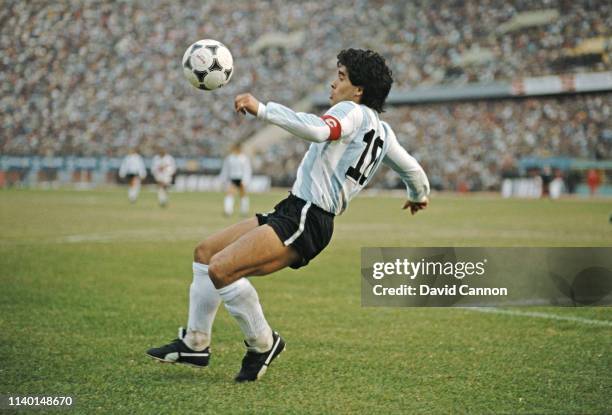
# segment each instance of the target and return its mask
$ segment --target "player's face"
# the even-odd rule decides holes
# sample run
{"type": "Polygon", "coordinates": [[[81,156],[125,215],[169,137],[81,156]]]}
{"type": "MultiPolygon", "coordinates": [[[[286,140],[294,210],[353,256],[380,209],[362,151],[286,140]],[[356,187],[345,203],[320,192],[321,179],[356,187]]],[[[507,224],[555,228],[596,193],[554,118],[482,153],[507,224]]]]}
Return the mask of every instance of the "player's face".
{"type": "Polygon", "coordinates": [[[336,77],[331,85],[330,102],[332,106],[343,101],[353,101],[359,103],[362,95],[363,89],[352,84],[348,76],[347,68],[343,65],[339,65],[337,71],[336,77]]]}

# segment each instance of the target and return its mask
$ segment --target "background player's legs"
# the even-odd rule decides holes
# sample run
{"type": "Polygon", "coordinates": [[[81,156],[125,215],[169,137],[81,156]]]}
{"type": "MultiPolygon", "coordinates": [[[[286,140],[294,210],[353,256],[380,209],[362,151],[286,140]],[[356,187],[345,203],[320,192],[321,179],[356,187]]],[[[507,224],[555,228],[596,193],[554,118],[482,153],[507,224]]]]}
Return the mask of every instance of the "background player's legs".
{"type": "Polygon", "coordinates": [[[226,216],[230,216],[233,214],[234,204],[234,198],[235,190],[234,185],[230,184],[227,189],[226,194],[224,201],[224,213],[226,216]]]}
{"type": "Polygon", "coordinates": [[[249,231],[258,226],[257,218],[252,218],[229,227],[209,237],[198,244],[194,252],[193,273],[193,281],[190,288],[189,316],[186,335],[183,340],[191,349],[198,351],[202,350],[209,346],[211,338],[212,325],[221,301],[220,297],[210,279],[208,272],[208,263],[213,255],[249,231]]]}
{"type": "Polygon", "coordinates": [[[249,198],[246,192],[245,186],[242,182],[240,188],[239,186],[240,203],[241,215],[245,216],[248,215],[249,209],[249,198]]]}
{"type": "Polygon", "coordinates": [[[140,191],[140,179],[138,176],[134,176],[130,181],[128,193],[128,197],[130,202],[132,203],[136,202],[137,199],[140,191]]]}
{"type": "Polygon", "coordinates": [[[158,183],[158,201],[159,205],[163,207],[167,205],[168,201],[168,197],[167,193],[166,184],[162,183],[158,183]]]}
{"type": "Polygon", "coordinates": [[[266,275],[286,267],[300,258],[294,249],[283,244],[273,229],[267,225],[262,225],[252,230],[212,256],[209,266],[209,275],[224,303],[226,308],[237,321],[244,335],[250,350],[260,353],[266,352],[271,349],[273,340],[272,331],[266,320],[255,289],[248,280],[242,277],[249,275],[266,275]]]}

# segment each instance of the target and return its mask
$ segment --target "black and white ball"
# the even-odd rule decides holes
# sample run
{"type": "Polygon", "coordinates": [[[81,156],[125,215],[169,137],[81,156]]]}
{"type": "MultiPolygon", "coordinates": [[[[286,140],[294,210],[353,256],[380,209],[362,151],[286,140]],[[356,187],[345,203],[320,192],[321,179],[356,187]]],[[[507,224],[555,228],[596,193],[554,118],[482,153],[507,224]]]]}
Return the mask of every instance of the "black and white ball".
{"type": "Polygon", "coordinates": [[[233,71],[233,58],[228,48],[220,42],[210,39],[200,40],[189,46],[183,56],[182,63],[184,74],[187,79],[194,87],[204,90],[215,90],[227,84],[231,78],[233,71]]]}

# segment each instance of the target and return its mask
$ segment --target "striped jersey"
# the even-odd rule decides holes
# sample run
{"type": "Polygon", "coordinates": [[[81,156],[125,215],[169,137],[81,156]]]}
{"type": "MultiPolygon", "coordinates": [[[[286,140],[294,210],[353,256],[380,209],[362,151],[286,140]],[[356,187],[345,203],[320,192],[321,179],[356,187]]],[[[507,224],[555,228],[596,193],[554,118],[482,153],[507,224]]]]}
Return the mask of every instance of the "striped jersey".
{"type": "Polygon", "coordinates": [[[142,158],[139,154],[135,153],[129,153],[122,161],[119,171],[119,176],[124,178],[128,175],[133,175],[138,176],[143,180],[146,176],[146,168],[144,162],[142,158]]]}
{"type": "Polygon", "coordinates": [[[260,104],[257,117],[279,126],[299,137],[313,142],[301,162],[292,191],[295,196],[310,202],[331,213],[339,215],[346,209],[351,199],[368,184],[383,161],[398,173],[408,188],[408,198],[413,201],[419,201],[429,193],[429,184],[422,168],[399,144],[394,133],[388,124],[380,120],[377,113],[366,106],[349,101],[344,101],[335,105],[321,117],[312,114],[298,113],[277,103],[260,104]]]}
{"type": "Polygon", "coordinates": [[[176,171],[176,163],[174,158],[169,154],[156,154],[153,158],[151,167],[151,171],[155,180],[160,183],[169,184],[172,182],[172,178],[176,171]]]}

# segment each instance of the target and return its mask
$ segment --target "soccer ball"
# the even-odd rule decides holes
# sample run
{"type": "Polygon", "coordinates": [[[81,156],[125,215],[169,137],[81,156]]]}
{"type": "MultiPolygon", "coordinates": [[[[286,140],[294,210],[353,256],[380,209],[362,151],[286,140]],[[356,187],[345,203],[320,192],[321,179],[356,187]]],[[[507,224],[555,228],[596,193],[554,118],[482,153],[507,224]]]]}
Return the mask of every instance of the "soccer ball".
{"type": "Polygon", "coordinates": [[[233,58],[228,48],[220,42],[210,39],[204,39],[196,42],[188,47],[183,56],[182,63],[184,74],[188,81],[196,88],[206,90],[215,90],[227,84],[231,78],[233,71],[233,58]]]}

